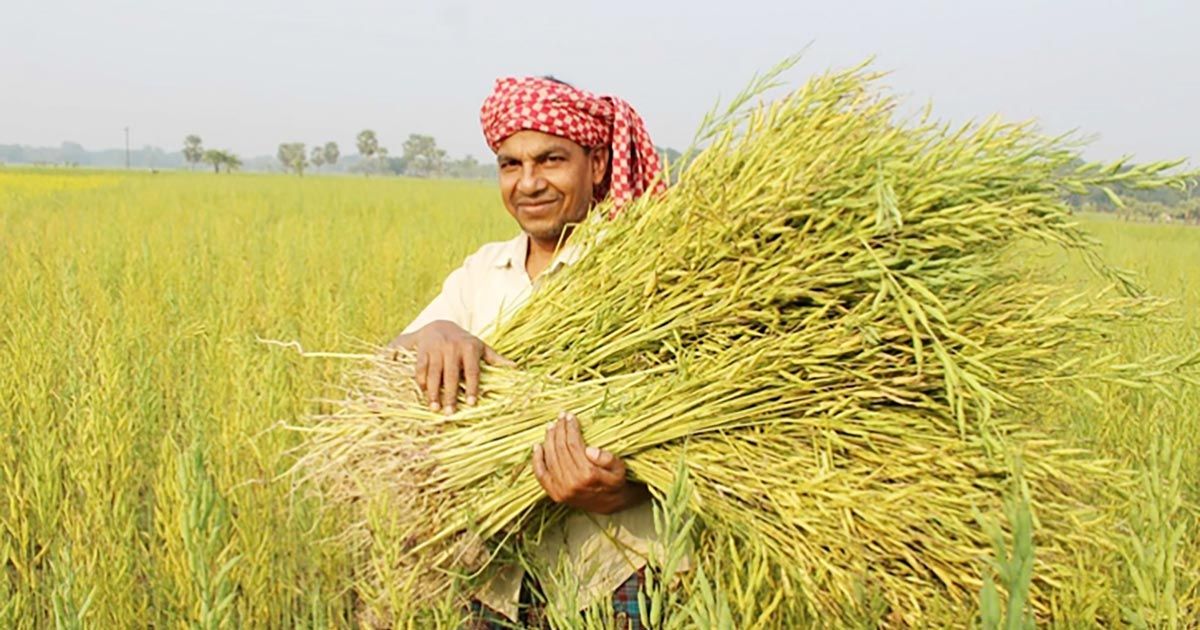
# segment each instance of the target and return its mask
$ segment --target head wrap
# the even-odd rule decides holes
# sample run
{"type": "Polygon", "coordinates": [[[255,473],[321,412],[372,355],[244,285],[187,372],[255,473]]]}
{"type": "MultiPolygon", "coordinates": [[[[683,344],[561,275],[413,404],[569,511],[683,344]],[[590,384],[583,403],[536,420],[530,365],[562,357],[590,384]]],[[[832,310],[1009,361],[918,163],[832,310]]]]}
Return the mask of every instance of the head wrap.
{"type": "MultiPolygon", "coordinates": [[[[520,130],[534,130],[562,137],[588,148],[605,146],[611,148],[610,191],[598,190],[595,194],[598,201],[611,191],[614,203],[614,212],[634,198],[646,193],[661,170],[660,159],[641,118],[627,101],[613,96],[599,96],[550,79],[534,77],[496,79],[492,93],[484,101],[480,114],[484,135],[489,146],[495,152],[506,138],[520,130]]],[[[665,182],[660,180],[654,186],[654,193],[665,190],[665,182]]]]}

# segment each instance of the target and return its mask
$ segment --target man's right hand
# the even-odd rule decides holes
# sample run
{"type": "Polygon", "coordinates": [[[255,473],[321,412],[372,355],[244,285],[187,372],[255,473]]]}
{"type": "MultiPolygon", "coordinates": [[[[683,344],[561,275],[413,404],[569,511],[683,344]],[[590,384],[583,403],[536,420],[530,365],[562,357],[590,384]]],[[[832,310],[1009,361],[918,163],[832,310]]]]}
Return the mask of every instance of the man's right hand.
{"type": "Polygon", "coordinates": [[[417,354],[414,377],[418,385],[425,393],[431,410],[438,411],[443,409],[449,414],[455,411],[460,380],[465,386],[465,397],[467,405],[474,405],[478,397],[481,361],[496,366],[511,366],[516,364],[502,356],[481,340],[451,321],[439,320],[430,323],[415,332],[400,336],[389,345],[414,350],[417,354]]]}

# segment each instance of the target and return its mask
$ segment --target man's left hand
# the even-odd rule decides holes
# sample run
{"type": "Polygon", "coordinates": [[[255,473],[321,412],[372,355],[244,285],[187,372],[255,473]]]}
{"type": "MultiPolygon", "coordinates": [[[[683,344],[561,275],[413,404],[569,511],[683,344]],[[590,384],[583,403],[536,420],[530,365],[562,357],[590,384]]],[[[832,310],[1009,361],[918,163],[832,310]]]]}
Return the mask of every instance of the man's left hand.
{"type": "Polygon", "coordinates": [[[593,513],[610,514],[627,508],[647,499],[649,494],[645,486],[626,480],[626,465],[612,453],[584,444],[578,420],[572,413],[561,412],[556,421],[548,426],[544,442],[534,445],[532,470],[551,500],[593,513]]]}

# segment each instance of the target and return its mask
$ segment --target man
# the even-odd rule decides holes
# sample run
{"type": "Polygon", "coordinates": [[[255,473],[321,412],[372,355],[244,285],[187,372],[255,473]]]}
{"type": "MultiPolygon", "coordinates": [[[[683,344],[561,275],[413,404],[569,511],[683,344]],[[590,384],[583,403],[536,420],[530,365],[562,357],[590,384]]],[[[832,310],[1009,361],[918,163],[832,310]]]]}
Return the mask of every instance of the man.
{"type": "MultiPolygon", "coordinates": [[[[455,412],[460,381],[464,386],[466,405],[473,405],[478,395],[480,363],[511,364],[479,339],[501,319],[530,298],[539,284],[581,255],[566,240],[595,204],[611,195],[615,213],[635,196],[666,188],[656,177],[662,167],[642,120],[627,102],[611,96],[600,97],[549,78],[500,78],[480,109],[484,136],[497,157],[500,191],[506,208],[522,229],[513,240],[484,245],[447,278],[440,293],[391,345],[417,352],[415,377],[434,411],[455,412]]],[[[560,530],[544,538],[538,553],[551,568],[576,575],[580,585],[576,600],[582,609],[611,596],[618,626],[641,628],[636,596],[647,554],[655,543],[652,511],[646,486],[627,479],[625,464],[613,454],[584,444],[577,418],[565,411],[549,424],[544,441],[533,446],[531,467],[550,500],[576,508],[560,530]]],[[[535,621],[518,612],[524,572],[517,568],[505,568],[477,596],[486,609],[478,622],[484,627],[500,623],[496,613],[513,622],[535,621]]]]}

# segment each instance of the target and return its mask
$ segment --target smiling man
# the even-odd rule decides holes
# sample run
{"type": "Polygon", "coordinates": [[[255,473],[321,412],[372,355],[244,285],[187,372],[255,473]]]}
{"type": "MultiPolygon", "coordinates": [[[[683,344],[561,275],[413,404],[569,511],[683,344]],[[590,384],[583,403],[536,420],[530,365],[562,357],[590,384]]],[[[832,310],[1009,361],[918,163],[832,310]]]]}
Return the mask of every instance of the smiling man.
{"type": "MultiPolygon", "coordinates": [[[[417,352],[415,377],[433,410],[455,411],[461,382],[466,405],[476,403],[481,362],[498,365],[511,363],[480,340],[496,323],[532,297],[542,282],[581,255],[568,242],[574,225],[583,221],[596,203],[611,196],[615,215],[625,203],[647,192],[666,188],[658,178],[661,164],[641,118],[625,100],[610,96],[597,96],[548,77],[500,78],[480,109],[484,136],[497,157],[500,190],[506,209],[522,229],[512,240],[486,244],[447,277],[441,292],[391,345],[417,352]]],[[[559,530],[545,536],[537,552],[552,571],[577,575],[580,590],[572,594],[582,610],[610,597],[617,627],[642,628],[637,601],[646,556],[655,542],[652,512],[646,487],[627,478],[625,464],[613,454],[585,444],[577,419],[566,410],[550,419],[545,438],[531,450],[532,469],[550,500],[575,508],[559,530]]],[[[477,626],[498,628],[504,621],[538,625],[536,607],[521,608],[532,599],[522,591],[526,576],[517,567],[503,569],[477,596],[480,602],[477,626]]]]}

